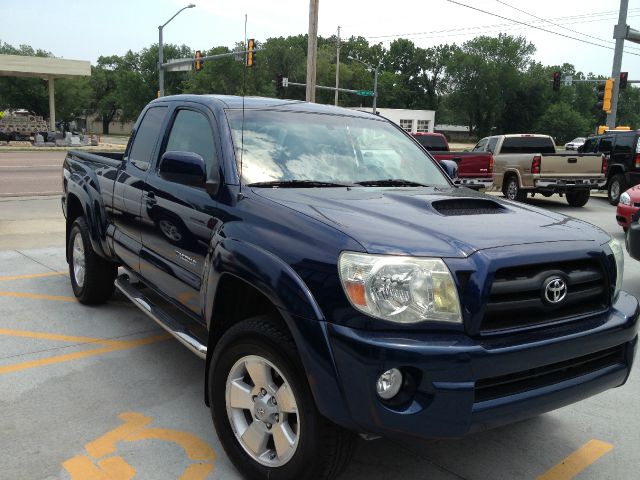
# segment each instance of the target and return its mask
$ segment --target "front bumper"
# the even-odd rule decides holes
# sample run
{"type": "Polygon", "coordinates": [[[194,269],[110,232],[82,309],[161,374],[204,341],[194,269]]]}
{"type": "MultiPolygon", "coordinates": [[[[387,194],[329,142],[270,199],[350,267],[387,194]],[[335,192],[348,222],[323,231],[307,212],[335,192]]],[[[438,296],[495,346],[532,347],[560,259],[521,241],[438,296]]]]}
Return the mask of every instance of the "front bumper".
{"type": "Polygon", "coordinates": [[[638,300],[623,291],[609,312],[587,327],[576,326],[562,334],[552,331],[515,340],[507,338],[489,341],[473,338],[461,333],[406,333],[360,330],[332,324],[328,325],[329,337],[343,394],[353,420],[363,432],[387,436],[414,435],[426,438],[443,437],[457,437],[531,417],[572,403],[625,383],[631,368],[636,348],[639,311],[638,300]],[[494,395],[488,399],[480,394],[480,386],[493,378],[506,379],[523,372],[537,372],[551,365],[573,365],[575,359],[581,359],[615,348],[621,352],[615,361],[590,371],[565,368],[565,377],[551,376],[548,382],[537,380],[529,385],[516,383],[516,389],[504,395],[494,395]],[[383,403],[375,394],[375,382],[379,375],[390,368],[399,368],[414,380],[415,386],[409,400],[400,406],[391,406],[383,403]]]}
{"type": "Polygon", "coordinates": [[[617,207],[616,214],[616,219],[618,224],[624,228],[628,228],[631,224],[633,215],[638,212],[639,208],[633,205],[626,205],[619,203],[617,207]]]}

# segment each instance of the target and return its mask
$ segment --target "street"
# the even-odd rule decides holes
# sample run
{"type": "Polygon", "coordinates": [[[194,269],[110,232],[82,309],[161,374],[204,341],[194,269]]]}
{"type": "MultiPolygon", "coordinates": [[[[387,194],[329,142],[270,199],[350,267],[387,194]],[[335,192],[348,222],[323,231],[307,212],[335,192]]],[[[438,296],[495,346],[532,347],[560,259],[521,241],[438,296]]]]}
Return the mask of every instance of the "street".
{"type": "MultiPolygon", "coordinates": [[[[204,363],[168,335],[122,296],[117,294],[108,304],[93,308],[76,303],[70,288],[64,252],[64,223],[58,195],[0,199],[0,385],[0,406],[4,414],[0,423],[3,478],[28,479],[113,479],[138,478],[169,479],[240,478],[220,447],[203,396],[204,363]]],[[[556,411],[512,425],[457,440],[360,440],[353,462],[341,479],[546,479],[637,479],[634,465],[640,464],[640,417],[636,414],[640,377],[637,365],[626,385],[556,411]]],[[[615,221],[614,208],[602,197],[593,197],[584,208],[569,208],[563,198],[530,198],[529,204],[572,215],[600,226],[622,242],[625,236],[615,221]]],[[[640,296],[640,265],[627,257],[623,288],[640,296]]],[[[40,162],[22,155],[20,164],[54,164],[62,156],[42,155],[40,162]]],[[[59,167],[35,167],[51,169],[52,175],[59,179],[59,167]]]]}
{"type": "Polygon", "coordinates": [[[4,197],[36,195],[49,195],[61,193],[62,189],[61,176],[61,166],[65,157],[66,151],[46,151],[42,152],[22,151],[7,152],[0,151],[0,197],[4,197]]]}

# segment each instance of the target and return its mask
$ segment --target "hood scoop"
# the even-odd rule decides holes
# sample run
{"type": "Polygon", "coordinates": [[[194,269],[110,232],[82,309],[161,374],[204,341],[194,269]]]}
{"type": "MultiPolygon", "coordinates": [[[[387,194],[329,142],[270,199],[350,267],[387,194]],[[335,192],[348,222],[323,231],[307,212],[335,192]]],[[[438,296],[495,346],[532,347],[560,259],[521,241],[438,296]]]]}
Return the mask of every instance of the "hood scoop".
{"type": "Polygon", "coordinates": [[[494,214],[507,213],[508,209],[496,202],[488,199],[464,198],[449,199],[434,201],[431,205],[437,212],[444,216],[482,215],[489,214],[494,214]]]}

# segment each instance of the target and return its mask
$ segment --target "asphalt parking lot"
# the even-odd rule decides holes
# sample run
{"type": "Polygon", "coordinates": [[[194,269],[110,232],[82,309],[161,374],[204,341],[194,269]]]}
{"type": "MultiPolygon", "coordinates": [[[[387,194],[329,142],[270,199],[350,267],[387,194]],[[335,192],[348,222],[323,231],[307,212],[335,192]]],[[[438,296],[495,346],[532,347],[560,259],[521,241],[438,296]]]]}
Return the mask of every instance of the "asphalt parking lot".
{"type": "MultiPolygon", "coordinates": [[[[204,364],[119,295],[101,307],[83,307],[72,298],[62,244],[64,228],[58,197],[0,199],[0,478],[13,479],[233,479],[239,477],[222,450],[203,399],[204,364]]],[[[360,441],[355,458],[342,478],[349,479],[570,479],[635,479],[640,461],[640,416],[638,410],[640,375],[637,365],[626,385],[576,404],[517,424],[455,440],[360,441]]],[[[602,198],[592,198],[585,208],[571,208],[561,198],[536,199],[528,203],[572,215],[596,224],[623,242],[625,236],[615,222],[614,209],[602,198]]],[[[626,258],[624,288],[639,297],[640,293],[640,263],[626,258]]]]}

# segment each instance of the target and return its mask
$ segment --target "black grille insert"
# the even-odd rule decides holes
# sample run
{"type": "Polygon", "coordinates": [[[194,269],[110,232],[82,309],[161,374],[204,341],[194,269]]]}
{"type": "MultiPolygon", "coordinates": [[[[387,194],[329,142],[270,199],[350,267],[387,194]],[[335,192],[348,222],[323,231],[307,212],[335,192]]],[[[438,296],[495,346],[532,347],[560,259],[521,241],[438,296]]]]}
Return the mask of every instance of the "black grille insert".
{"type": "Polygon", "coordinates": [[[574,359],[515,373],[476,381],[475,398],[476,403],[503,397],[558,383],[590,373],[613,365],[625,363],[625,346],[622,345],[574,359]]]}
{"type": "Polygon", "coordinates": [[[498,270],[495,276],[481,326],[481,334],[495,334],[510,330],[525,329],[577,319],[585,316],[605,312],[609,302],[608,284],[605,274],[599,262],[591,259],[582,260],[550,264],[530,265],[498,270]],[[567,287],[566,298],[555,306],[544,300],[544,287],[548,280],[555,277],[565,280],[567,287]]]}

